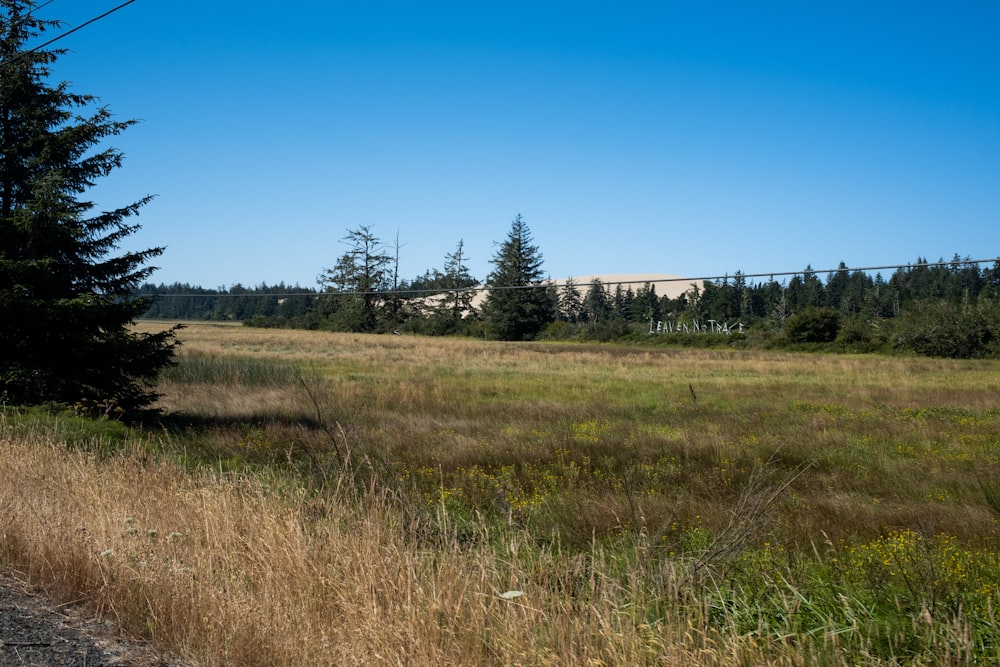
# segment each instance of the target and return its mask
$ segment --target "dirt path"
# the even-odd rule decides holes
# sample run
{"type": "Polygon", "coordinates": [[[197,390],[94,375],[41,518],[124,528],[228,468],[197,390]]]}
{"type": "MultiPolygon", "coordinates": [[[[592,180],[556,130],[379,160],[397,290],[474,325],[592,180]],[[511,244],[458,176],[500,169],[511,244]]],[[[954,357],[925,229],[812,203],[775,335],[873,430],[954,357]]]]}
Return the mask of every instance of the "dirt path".
{"type": "Polygon", "coordinates": [[[55,605],[43,596],[31,592],[17,580],[0,576],[0,666],[67,667],[181,667],[181,663],[167,658],[149,646],[123,640],[120,633],[112,624],[91,618],[82,605],[55,605]]]}

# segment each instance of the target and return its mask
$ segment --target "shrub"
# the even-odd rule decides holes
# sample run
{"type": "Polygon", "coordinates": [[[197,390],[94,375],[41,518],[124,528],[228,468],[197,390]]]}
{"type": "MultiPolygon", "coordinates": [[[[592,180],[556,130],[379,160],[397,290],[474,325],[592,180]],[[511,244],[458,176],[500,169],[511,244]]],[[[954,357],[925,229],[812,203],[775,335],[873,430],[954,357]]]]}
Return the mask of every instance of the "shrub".
{"type": "Polygon", "coordinates": [[[838,312],[832,309],[824,308],[808,308],[792,316],[786,321],[784,331],[789,341],[793,343],[828,343],[836,340],[840,327],[840,316],[838,312]]]}
{"type": "Polygon", "coordinates": [[[857,352],[873,352],[878,350],[884,342],[878,328],[871,322],[859,317],[850,317],[843,321],[835,341],[846,350],[857,352]]]}
{"type": "Polygon", "coordinates": [[[565,321],[558,320],[549,324],[538,337],[543,340],[567,340],[571,338],[575,332],[573,327],[565,321]]]}
{"type": "Polygon", "coordinates": [[[632,331],[629,325],[625,320],[617,319],[611,319],[590,323],[584,326],[580,334],[581,340],[592,341],[607,342],[620,339],[628,335],[632,331]]]}
{"type": "Polygon", "coordinates": [[[942,300],[925,300],[912,303],[893,322],[890,340],[892,347],[898,350],[909,351],[928,356],[951,358],[976,358],[996,354],[996,346],[992,344],[999,334],[995,309],[984,305],[958,305],[942,300]]]}

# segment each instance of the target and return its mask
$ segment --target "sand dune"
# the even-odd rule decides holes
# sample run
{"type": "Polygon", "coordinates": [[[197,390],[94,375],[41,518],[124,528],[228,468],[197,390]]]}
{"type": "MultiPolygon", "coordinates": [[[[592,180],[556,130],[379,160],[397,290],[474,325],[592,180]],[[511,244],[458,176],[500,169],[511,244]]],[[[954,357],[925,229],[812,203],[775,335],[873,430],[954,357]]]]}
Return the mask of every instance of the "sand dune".
{"type": "MultiPolygon", "coordinates": [[[[690,289],[692,281],[686,278],[669,274],[651,274],[602,274],[594,276],[572,276],[573,281],[582,295],[586,294],[590,284],[595,277],[600,279],[607,290],[613,293],[617,285],[621,283],[623,290],[631,287],[634,292],[641,288],[647,283],[653,285],[658,296],[667,296],[671,298],[675,298],[690,289]]],[[[557,279],[552,281],[558,285],[563,285],[567,279],[557,279]]]]}
{"type": "MultiPolygon", "coordinates": [[[[594,278],[600,279],[606,290],[613,294],[619,283],[624,291],[630,287],[636,292],[647,283],[654,285],[657,296],[675,298],[690,289],[693,281],[689,279],[669,274],[650,273],[648,274],[606,274],[582,276],[570,276],[581,295],[585,296],[594,278]]],[[[478,291],[472,302],[473,307],[480,308],[487,295],[487,291],[478,291]]],[[[552,279],[551,282],[558,286],[563,286],[568,278],[552,279]]]]}

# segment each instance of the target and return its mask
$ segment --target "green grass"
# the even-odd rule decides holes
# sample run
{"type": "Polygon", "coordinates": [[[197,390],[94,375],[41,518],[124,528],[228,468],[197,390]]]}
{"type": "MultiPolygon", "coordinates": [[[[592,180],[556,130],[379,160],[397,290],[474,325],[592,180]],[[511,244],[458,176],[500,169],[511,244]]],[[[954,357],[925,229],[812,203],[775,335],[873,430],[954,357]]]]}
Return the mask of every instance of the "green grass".
{"type": "Polygon", "coordinates": [[[183,354],[175,366],[168,367],[161,373],[161,382],[183,385],[188,384],[210,384],[222,388],[242,385],[249,386],[284,386],[294,384],[302,371],[298,366],[290,362],[265,356],[255,356],[248,354],[237,356],[225,356],[202,353],[183,354]]]}
{"type": "Polygon", "coordinates": [[[129,427],[122,423],[106,417],[94,418],[81,415],[69,407],[57,405],[27,407],[5,406],[0,411],[0,423],[5,429],[18,432],[31,432],[37,436],[56,439],[64,443],[67,447],[105,453],[112,453],[125,447],[133,432],[129,427]]]}
{"type": "Polygon", "coordinates": [[[398,337],[313,335],[241,330],[205,332],[163,379],[164,406],[186,416],[188,427],[166,434],[161,449],[219,469],[292,479],[320,495],[344,465],[344,454],[370,472],[362,480],[388,490],[419,528],[415,537],[421,545],[481,542],[504,561],[511,531],[525,540],[517,557],[532,584],[586,598],[599,585],[641,591],[615,621],[651,628],[684,617],[734,641],[758,642],[755,655],[801,656],[804,664],[969,664],[1000,660],[996,574],[1000,561],[1000,408],[1000,363],[716,350],[641,349],[558,343],[515,345],[398,337]],[[582,564],[602,562],[600,573],[582,564]]]}
{"type": "Polygon", "coordinates": [[[492,513],[499,493],[525,524],[559,528],[585,542],[595,535],[615,538],[641,514],[649,526],[701,516],[709,529],[720,527],[753,466],[765,461],[788,471],[809,462],[812,471],[797,482],[772,530],[783,539],[809,544],[823,531],[830,537],[875,536],[886,526],[910,526],[919,519],[934,524],[974,509],[972,517],[949,529],[964,539],[978,540],[993,526],[978,478],[1000,478],[1000,413],[982,391],[997,386],[995,363],[981,363],[721,351],[683,351],[572,345],[479,345],[381,337],[340,337],[316,358],[295,358],[287,341],[271,349],[263,335],[251,354],[188,353],[164,380],[165,391],[189,417],[204,414],[221,420],[220,460],[240,455],[250,461],[273,463],[296,440],[309,439],[312,449],[331,437],[317,428],[325,420],[343,428],[353,450],[380,457],[423,496],[443,488],[470,513],[492,513]],[[245,398],[238,417],[253,428],[225,425],[228,407],[216,408],[217,394],[245,398]],[[588,514],[575,511],[573,505],[592,501],[603,506],[588,514]]]}

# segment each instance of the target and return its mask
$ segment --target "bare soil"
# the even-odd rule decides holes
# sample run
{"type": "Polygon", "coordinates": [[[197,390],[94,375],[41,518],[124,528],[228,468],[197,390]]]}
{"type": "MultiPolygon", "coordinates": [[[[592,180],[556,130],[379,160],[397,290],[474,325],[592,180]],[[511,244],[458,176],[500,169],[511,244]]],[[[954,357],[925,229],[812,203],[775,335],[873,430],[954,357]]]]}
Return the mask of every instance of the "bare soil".
{"type": "Polygon", "coordinates": [[[42,594],[35,592],[18,580],[7,576],[0,576],[0,666],[69,667],[182,667],[182,664],[147,644],[126,638],[111,622],[97,619],[83,603],[56,604],[42,594]]]}

